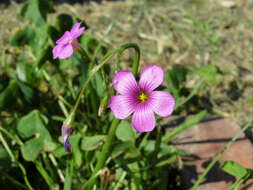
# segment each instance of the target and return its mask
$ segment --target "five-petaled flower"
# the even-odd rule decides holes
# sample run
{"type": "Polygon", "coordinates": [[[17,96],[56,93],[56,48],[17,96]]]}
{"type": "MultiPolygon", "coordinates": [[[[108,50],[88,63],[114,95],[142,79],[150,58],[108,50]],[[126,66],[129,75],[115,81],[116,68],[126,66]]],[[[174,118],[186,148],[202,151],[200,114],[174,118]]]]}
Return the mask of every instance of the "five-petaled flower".
{"type": "Polygon", "coordinates": [[[68,140],[70,134],[72,133],[72,129],[70,125],[65,123],[66,122],[64,122],[61,129],[62,136],[64,144],[64,147],[65,151],[70,152],[71,152],[71,146],[69,142],[69,138],[68,140]]]}
{"type": "Polygon", "coordinates": [[[162,82],[164,78],[164,72],[162,68],[158,66],[154,65],[150,65],[143,69],[138,85],[132,73],[128,71],[122,70],[118,71],[116,75],[114,76],[113,81],[115,90],[121,95],[112,96],[109,102],[109,106],[117,119],[124,119],[128,117],[133,112],[132,121],[132,126],[139,132],[145,132],[152,131],[155,127],[156,124],[154,112],[160,116],[165,117],[170,116],[174,109],[175,103],[174,99],[171,94],[167,92],[159,91],[154,91],[162,82]]]}
{"type": "Polygon", "coordinates": [[[73,51],[78,49],[80,46],[80,45],[77,40],[78,37],[84,32],[85,28],[86,27],[81,27],[80,29],[81,22],[77,23],[72,27],[72,28],[70,32],[68,31],[66,31],[62,37],[56,41],[56,45],[57,44],[53,49],[53,59],[59,58],[60,59],[64,59],[70,57],[73,53],[73,51]]]}

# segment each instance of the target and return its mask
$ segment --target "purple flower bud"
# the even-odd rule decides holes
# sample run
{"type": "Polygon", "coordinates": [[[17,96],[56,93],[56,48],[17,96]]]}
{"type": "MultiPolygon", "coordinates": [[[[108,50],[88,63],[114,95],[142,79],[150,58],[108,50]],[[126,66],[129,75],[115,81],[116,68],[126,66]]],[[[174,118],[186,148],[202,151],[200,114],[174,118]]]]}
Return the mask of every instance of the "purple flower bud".
{"type": "Polygon", "coordinates": [[[71,152],[71,146],[68,139],[70,134],[72,133],[72,129],[70,125],[63,123],[61,131],[62,132],[62,136],[64,143],[64,147],[65,151],[70,152],[71,152]]]}

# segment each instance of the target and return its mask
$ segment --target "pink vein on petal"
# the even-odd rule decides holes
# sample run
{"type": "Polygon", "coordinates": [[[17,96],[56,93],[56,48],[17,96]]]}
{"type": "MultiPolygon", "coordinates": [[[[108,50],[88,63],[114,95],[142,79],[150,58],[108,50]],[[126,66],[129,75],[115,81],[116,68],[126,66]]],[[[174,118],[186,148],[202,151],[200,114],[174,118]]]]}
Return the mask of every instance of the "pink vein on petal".
{"type": "Polygon", "coordinates": [[[175,103],[175,101],[171,94],[167,92],[159,91],[152,91],[150,97],[150,102],[152,106],[152,110],[157,114],[162,117],[167,117],[171,115],[174,109],[175,103]]]}
{"type": "Polygon", "coordinates": [[[150,92],[151,91],[158,87],[162,82],[164,78],[164,73],[163,69],[159,66],[155,65],[150,65],[146,67],[145,67],[141,74],[140,80],[139,82],[140,88],[150,92]]]}
{"type": "Polygon", "coordinates": [[[139,104],[136,108],[132,118],[132,124],[135,129],[139,132],[147,132],[152,131],[155,127],[155,125],[156,123],[154,114],[152,110],[148,108],[150,106],[146,105],[143,105],[139,104]]]}
{"type": "Polygon", "coordinates": [[[136,81],[132,73],[128,71],[120,70],[120,72],[119,70],[115,76],[114,75],[113,81],[115,90],[121,94],[131,94],[136,92],[137,90],[138,92],[138,86],[136,81]]]}
{"type": "Polygon", "coordinates": [[[124,119],[128,117],[134,110],[135,106],[134,104],[134,100],[131,96],[123,95],[118,95],[116,96],[112,96],[108,104],[116,118],[119,119],[124,119]]]}

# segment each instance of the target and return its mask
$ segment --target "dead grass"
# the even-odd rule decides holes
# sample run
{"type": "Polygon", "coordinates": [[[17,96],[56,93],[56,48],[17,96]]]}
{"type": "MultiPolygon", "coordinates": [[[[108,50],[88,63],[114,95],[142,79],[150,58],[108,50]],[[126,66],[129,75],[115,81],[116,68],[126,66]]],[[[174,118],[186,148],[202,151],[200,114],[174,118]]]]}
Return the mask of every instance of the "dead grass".
{"type": "MultiPolygon", "coordinates": [[[[160,1],[140,1],[110,2],[104,1],[100,4],[93,2],[84,5],[78,4],[71,5],[67,4],[62,4],[56,7],[57,13],[66,12],[82,18],[89,24],[90,28],[87,32],[102,40],[108,47],[115,48],[127,42],[135,42],[139,44],[142,52],[142,58],[141,66],[153,63],[161,65],[166,69],[176,64],[186,65],[192,68],[201,65],[210,64],[214,64],[220,67],[225,74],[224,77],[219,80],[215,86],[209,87],[210,99],[214,106],[216,112],[229,115],[236,119],[240,124],[244,124],[252,119],[253,113],[253,38],[252,34],[253,28],[253,4],[248,1],[229,1],[234,4],[230,8],[220,4],[218,0],[184,0],[178,1],[174,0],[160,1]]],[[[0,50],[9,49],[8,43],[8,39],[19,27],[23,25],[18,19],[18,5],[13,4],[7,8],[9,9],[1,10],[0,21],[1,26],[0,35],[0,50]]],[[[121,64],[124,69],[128,68],[129,56],[126,54],[123,58],[121,64]]]]}

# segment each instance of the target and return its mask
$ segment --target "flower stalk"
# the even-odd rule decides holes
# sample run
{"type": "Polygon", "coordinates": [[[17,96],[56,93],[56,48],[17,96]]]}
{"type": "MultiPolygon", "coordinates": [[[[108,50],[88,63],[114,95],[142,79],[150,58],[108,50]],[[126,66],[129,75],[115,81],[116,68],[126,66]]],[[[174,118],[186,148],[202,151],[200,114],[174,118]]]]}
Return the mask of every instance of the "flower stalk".
{"type": "Polygon", "coordinates": [[[94,183],[95,183],[96,178],[95,177],[99,171],[100,170],[103,168],[109,153],[111,149],[111,144],[112,146],[115,137],[115,133],[118,125],[120,122],[121,121],[115,118],[114,119],[110,127],[108,135],[99,157],[98,161],[96,165],[92,175],[89,179],[85,184],[82,189],[90,189],[92,188],[94,183]]]}
{"type": "MultiPolygon", "coordinates": [[[[101,152],[92,175],[82,188],[83,190],[86,189],[92,189],[93,186],[96,180],[96,176],[97,176],[99,171],[104,167],[106,160],[106,158],[108,158],[109,153],[111,149],[111,147],[114,141],[116,129],[118,125],[120,122],[121,121],[115,118],[114,118],[109,129],[109,132],[105,143],[102,149],[102,152],[101,152]]],[[[133,43],[129,43],[120,47],[117,52],[116,63],[115,67],[115,71],[118,71],[119,69],[119,62],[121,53],[127,49],[130,48],[134,48],[135,50],[134,61],[132,71],[133,75],[136,76],[138,71],[139,64],[140,58],[140,51],[139,46],[133,43]]],[[[103,103],[106,103],[107,105],[108,100],[106,97],[103,103]]]]}

